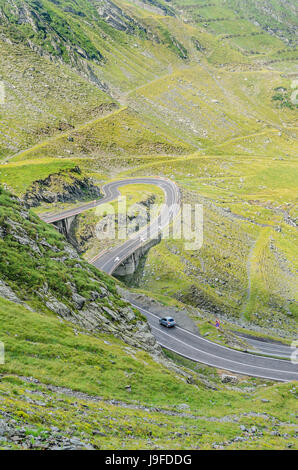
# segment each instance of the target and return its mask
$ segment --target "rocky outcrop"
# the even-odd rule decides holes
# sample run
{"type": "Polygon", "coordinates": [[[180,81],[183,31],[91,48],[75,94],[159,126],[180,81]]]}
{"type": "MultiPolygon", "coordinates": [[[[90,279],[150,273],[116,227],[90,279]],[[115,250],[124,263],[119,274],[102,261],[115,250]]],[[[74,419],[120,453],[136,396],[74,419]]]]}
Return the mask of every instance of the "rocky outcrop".
{"type": "Polygon", "coordinates": [[[221,308],[221,306],[217,305],[213,298],[202,289],[201,291],[196,285],[191,285],[187,291],[183,292],[178,291],[176,294],[176,298],[181,302],[201,309],[204,311],[209,312],[213,314],[220,314],[225,312],[221,308]]]}
{"type": "Polygon", "coordinates": [[[65,320],[73,323],[92,332],[103,331],[118,337],[130,345],[135,347],[142,348],[155,355],[160,354],[161,350],[156,342],[144,317],[118,294],[113,280],[82,259],[76,249],[70,245],[62,235],[51,225],[45,226],[43,222],[23,207],[25,206],[9,195],[0,188],[0,219],[1,223],[0,238],[0,296],[6,298],[12,302],[29,305],[40,312],[53,312],[65,320]]]}
{"type": "MultiPolygon", "coordinates": [[[[110,0],[95,0],[95,2],[99,16],[105,20],[109,25],[118,30],[126,32],[130,34],[137,32],[142,33],[148,36],[148,35],[152,34],[147,28],[134,18],[128,15],[118,6],[110,0]]],[[[155,11],[159,14],[167,15],[171,16],[175,16],[174,10],[169,6],[162,3],[157,0],[144,0],[144,3],[151,7],[155,11]]]]}
{"type": "MultiPolygon", "coordinates": [[[[9,25],[11,35],[13,39],[18,41],[22,39],[34,50],[38,51],[43,55],[47,55],[67,59],[67,62],[75,62],[81,59],[89,60],[93,60],[99,63],[104,59],[102,55],[87,38],[82,39],[79,34],[74,30],[71,35],[67,33],[71,27],[65,15],[57,11],[45,7],[41,2],[35,2],[33,6],[25,0],[16,2],[14,1],[8,2],[7,8],[3,9],[0,5],[0,17],[3,23],[9,25]],[[22,34],[22,29],[16,26],[25,26],[32,33],[26,37],[22,34]],[[40,47],[41,41],[37,40],[41,32],[43,37],[47,42],[47,47],[40,47]],[[53,23],[56,23],[54,28],[53,23]]],[[[75,16],[80,17],[84,16],[84,12],[77,9],[72,12],[75,16]]]]}
{"type": "Polygon", "coordinates": [[[22,305],[29,310],[32,311],[31,307],[30,307],[17,296],[13,290],[0,279],[0,297],[2,297],[12,302],[22,305]]]}
{"type": "Polygon", "coordinates": [[[95,186],[90,178],[83,177],[79,167],[76,167],[70,170],[63,170],[58,173],[51,174],[47,178],[33,182],[31,186],[24,195],[24,202],[27,207],[35,207],[39,205],[43,202],[47,203],[60,202],[72,202],[81,201],[86,199],[99,198],[101,195],[99,188],[95,186]]]}
{"type": "Polygon", "coordinates": [[[44,289],[39,293],[43,298],[48,309],[57,314],[67,321],[74,323],[90,331],[103,331],[113,335],[123,340],[131,346],[144,349],[155,355],[159,355],[161,352],[160,348],[151,332],[150,327],[134,309],[128,304],[116,308],[108,290],[102,289],[101,295],[96,292],[89,297],[85,297],[79,293],[73,284],[69,284],[71,291],[71,307],[55,298],[52,293],[44,289]]]}
{"type": "Polygon", "coordinates": [[[129,33],[133,33],[135,31],[137,24],[132,18],[125,14],[123,10],[110,0],[96,0],[96,5],[97,11],[100,17],[104,19],[109,25],[116,29],[120,31],[124,31],[129,33]]]}
{"type": "Polygon", "coordinates": [[[239,381],[237,376],[230,375],[226,374],[222,374],[221,379],[222,383],[226,383],[237,384],[238,382],[239,381]]]}
{"type": "MultiPolygon", "coordinates": [[[[52,425],[51,430],[40,434],[40,430],[37,426],[33,428],[27,424],[19,426],[13,417],[13,413],[3,413],[2,411],[0,422],[0,440],[6,443],[12,443],[14,446],[21,443],[23,449],[62,450],[95,450],[91,444],[82,441],[78,438],[74,436],[66,436],[56,427],[52,425]]],[[[40,401],[36,404],[43,406],[44,402],[40,401]]]]}
{"type": "MultiPolygon", "coordinates": [[[[161,2],[158,0],[143,0],[143,3],[155,8],[157,11],[164,15],[173,16],[175,16],[175,12],[173,8],[171,6],[161,2]]],[[[166,0],[166,1],[168,4],[170,0],[166,0]]]]}

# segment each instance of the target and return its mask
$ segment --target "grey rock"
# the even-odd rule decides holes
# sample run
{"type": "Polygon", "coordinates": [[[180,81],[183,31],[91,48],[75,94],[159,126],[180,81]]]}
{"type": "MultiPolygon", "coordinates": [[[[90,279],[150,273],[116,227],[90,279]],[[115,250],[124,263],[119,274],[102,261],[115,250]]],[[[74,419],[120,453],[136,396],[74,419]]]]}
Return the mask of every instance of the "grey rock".
{"type": "Polygon", "coordinates": [[[221,377],[222,384],[223,383],[229,383],[236,384],[238,383],[238,379],[237,376],[227,375],[229,374],[223,374],[221,377]]]}
{"type": "Polygon", "coordinates": [[[53,311],[59,315],[63,317],[69,317],[71,314],[71,312],[69,308],[64,304],[53,297],[51,297],[45,304],[47,307],[48,308],[53,311]]]}
{"type": "Polygon", "coordinates": [[[96,291],[91,291],[90,296],[90,301],[94,301],[98,299],[100,296],[100,294],[96,291]]]}
{"type": "Polygon", "coordinates": [[[86,298],[76,293],[75,292],[72,296],[72,298],[79,310],[81,310],[83,308],[86,301],[86,298]]]}
{"type": "Polygon", "coordinates": [[[146,323],[142,323],[138,322],[137,329],[138,329],[138,333],[137,334],[138,338],[141,342],[146,344],[150,346],[154,346],[156,344],[156,340],[152,334],[151,331],[146,323]]]}
{"type": "Polygon", "coordinates": [[[83,443],[78,438],[74,437],[75,438],[72,438],[68,441],[72,444],[77,445],[83,445],[83,443]]]}
{"type": "Polygon", "coordinates": [[[135,319],[135,315],[131,308],[129,307],[125,307],[127,308],[122,309],[122,313],[129,321],[133,321],[135,319]]]}
{"type": "MultiPolygon", "coordinates": [[[[64,250],[67,255],[68,258],[73,259],[79,259],[80,257],[77,251],[71,246],[67,244],[64,246],[64,250]]],[[[79,265],[78,267],[80,268],[81,266],[79,265]]]]}
{"type": "Polygon", "coordinates": [[[9,286],[5,284],[1,279],[0,281],[0,297],[2,297],[12,302],[22,305],[27,309],[31,311],[33,311],[33,309],[20,299],[19,298],[9,286]]]}
{"type": "Polygon", "coordinates": [[[21,304],[22,302],[13,291],[10,287],[5,284],[1,279],[0,282],[0,296],[6,298],[6,299],[16,303],[21,304]]]}
{"type": "Polygon", "coordinates": [[[245,441],[246,439],[245,438],[240,436],[236,436],[233,440],[234,442],[245,441]]]}
{"type": "Polygon", "coordinates": [[[59,432],[59,428],[55,426],[51,426],[51,428],[50,429],[55,432],[59,432]]]}
{"type": "Polygon", "coordinates": [[[189,410],[190,408],[191,407],[187,404],[184,403],[180,404],[177,406],[178,411],[179,410],[189,410]]]}
{"type": "Polygon", "coordinates": [[[93,184],[92,180],[88,178],[80,178],[81,172],[79,167],[72,168],[74,169],[62,171],[49,175],[46,179],[34,181],[24,196],[24,202],[27,207],[34,207],[38,206],[43,202],[51,203],[56,202],[74,202],[78,200],[84,200],[87,194],[91,198],[97,198],[101,196],[99,188],[93,184]],[[61,189],[57,191],[57,183],[61,189]]]}
{"type": "Polygon", "coordinates": [[[107,307],[103,306],[102,309],[111,317],[113,321],[115,321],[119,320],[119,316],[114,311],[107,307]]]}

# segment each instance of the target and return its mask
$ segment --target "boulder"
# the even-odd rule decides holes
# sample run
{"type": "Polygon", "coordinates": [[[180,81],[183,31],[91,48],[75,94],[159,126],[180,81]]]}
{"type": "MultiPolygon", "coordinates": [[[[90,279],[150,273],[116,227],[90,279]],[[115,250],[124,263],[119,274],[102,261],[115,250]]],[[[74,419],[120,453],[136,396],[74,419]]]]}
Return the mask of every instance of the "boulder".
{"type": "Polygon", "coordinates": [[[79,310],[81,310],[83,307],[86,301],[86,298],[76,293],[75,292],[72,296],[72,298],[76,305],[79,310]]]}
{"type": "Polygon", "coordinates": [[[226,374],[223,374],[221,377],[222,384],[223,383],[229,383],[236,384],[238,383],[238,379],[237,376],[230,375],[226,374]]]}

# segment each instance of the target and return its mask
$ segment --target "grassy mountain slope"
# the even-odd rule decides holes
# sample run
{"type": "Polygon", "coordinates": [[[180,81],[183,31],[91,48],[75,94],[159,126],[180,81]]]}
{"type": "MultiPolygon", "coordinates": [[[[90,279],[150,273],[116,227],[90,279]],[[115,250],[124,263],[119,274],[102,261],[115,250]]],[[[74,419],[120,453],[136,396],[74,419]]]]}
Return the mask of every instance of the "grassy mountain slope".
{"type": "Polygon", "coordinates": [[[275,385],[270,382],[241,377],[237,387],[227,386],[220,381],[221,371],[212,370],[171,355],[167,358],[162,355],[140,314],[120,298],[116,291],[114,281],[85,262],[55,229],[43,223],[6,192],[1,191],[1,211],[0,252],[1,260],[0,303],[1,339],[5,346],[5,363],[1,364],[0,409],[2,432],[0,438],[0,449],[91,448],[204,448],[277,448],[295,446],[292,409],[295,392],[292,384],[275,385]],[[275,408],[272,414],[271,405],[273,400],[275,408]],[[280,437],[274,437],[277,429],[280,437]]]}
{"type": "Polygon", "coordinates": [[[4,36],[16,42],[24,42],[32,49],[70,65],[103,89],[122,87],[131,87],[144,81],[148,76],[153,77],[158,71],[182,56],[182,47],[158,21],[159,15],[152,15],[157,17],[157,22],[147,28],[146,19],[141,15],[130,15],[112,2],[79,2],[26,1],[18,0],[11,2],[1,2],[1,20],[4,36]]]}
{"type": "Polygon", "coordinates": [[[209,3],[202,0],[195,2],[187,0],[174,0],[174,4],[179,8],[190,22],[197,24],[206,29],[207,31],[217,35],[222,41],[228,43],[243,53],[249,56],[280,53],[284,53],[287,49],[284,44],[295,47],[297,38],[297,7],[294,1],[290,0],[285,2],[275,1],[266,1],[262,2],[251,0],[215,0],[209,3]]]}
{"type": "Polygon", "coordinates": [[[181,140],[170,138],[166,135],[158,131],[152,124],[144,122],[141,116],[126,108],[121,108],[106,116],[102,117],[68,132],[48,142],[46,141],[18,154],[12,161],[20,161],[26,159],[36,160],[38,158],[60,157],[85,158],[92,157],[96,159],[109,156],[117,156],[119,160],[123,154],[125,156],[135,154],[143,155],[188,153],[195,148],[186,144],[181,140]]]}
{"type": "Polygon", "coordinates": [[[238,449],[268,449],[295,448],[294,419],[293,413],[296,390],[293,384],[273,384],[253,379],[242,379],[236,387],[223,385],[217,374],[203,367],[191,365],[182,360],[178,367],[156,363],[148,353],[128,346],[113,336],[101,333],[92,336],[83,329],[49,316],[27,310],[9,301],[0,299],[0,318],[6,325],[1,337],[6,346],[6,364],[1,366],[0,399],[0,414],[5,435],[0,437],[0,449],[40,449],[51,448],[80,449],[89,448],[106,449],[213,449],[217,448],[238,449]]]}
{"type": "Polygon", "coordinates": [[[244,0],[246,1],[232,0],[228,0],[228,5],[249,20],[255,24],[257,23],[263,30],[267,31],[271,34],[281,38],[284,42],[294,46],[297,42],[297,28],[298,24],[297,19],[297,5],[292,0],[286,0],[282,2],[274,1],[263,1],[263,2],[244,0]]]}
{"type": "MultiPolygon", "coordinates": [[[[292,340],[297,332],[297,260],[295,254],[297,215],[297,106],[292,98],[296,86],[295,1],[177,0],[113,0],[0,0],[0,80],[5,86],[6,100],[0,107],[0,183],[21,198],[37,180],[80,166],[84,176],[93,178],[99,185],[112,178],[141,175],[170,177],[180,186],[183,202],[204,204],[204,244],[200,251],[187,251],[183,240],[166,239],[150,250],[136,289],[167,304],[192,306],[193,320],[198,323],[218,317],[231,328],[243,328],[292,340]]],[[[237,387],[222,385],[218,372],[168,354],[168,361],[162,356],[141,315],[127,304],[117,292],[115,281],[89,266],[54,228],[42,223],[34,212],[28,210],[2,188],[0,194],[0,303],[1,339],[6,345],[6,362],[1,367],[1,416],[5,421],[7,441],[0,439],[0,447],[19,448],[92,447],[99,448],[294,448],[294,385],[268,383],[241,377],[237,387]]],[[[78,238],[97,222],[91,211],[78,218],[78,238]]],[[[142,188],[125,188],[130,201],[141,200],[142,188]]],[[[87,256],[105,246],[88,239],[87,256]]],[[[161,196],[150,187],[150,195],[161,196]]]]}
{"type": "Polygon", "coordinates": [[[169,133],[185,139],[200,149],[210,151],[210,147],[238,137],[266,132],[268,130],[295,125],[297,114],[295,108],[277,106],[273,99],[279,87],[291,90],[291,81],[281,77],[279,73],[268,70],[240,71],[219,70],[204,63],[178,71],[151,84],[146,85],[129,95],[129,104],[139,110],[161,126],[169,133]]]}
{"type": "Polygon", "coordinates": [[[1,158],[11,155],[33,144],[48,138],[54,134],[70,129],[76,125],[90,119],[97,117],[110,110],[115,106],[112,99],[99,89],[93,86],[66,66],[56,64],[42,57],[20,44],[8,44],[0,40],[0,56],[1,80],[4,84],[6,97],[5,102],[0,108],[1,124],[1,158]]]}
{"type": "Polygon", "coordinates": [[[47,314],[51,312],[92,330],[104,330],[123,337],[127,336],[126,340],[134,345],[142,341],[142,327],[145,333],[147,327],[139,313],[134,313],[127,303],[123,301],[117,293],[115,285],[111,278],[101,273],[82,259],[77,252],[54,227],[49,226],[27,210],[6,192],[1,189],[1,229],[0,233],[1,279],[1,294],[14,299],[16,295],[19,303],[26,303],[29,309],[36,309],[47,314]]]}
{"type": "MultiPolygon", "coordinates": [[[[127,2],[87,2],[85,9],[81,3],[47,2],[11,2],[2,9],[2,38],[5,42],[4,70],[8,86],[6,105],[2,107],[2,123],[14,134],[14,147],[10,135],[2,133],[4,154],[13,156],[0,170],[0,181],[22,196],[34,181],[58,170],[78,166],[99,182],[118,175],[165,175],[176,180],[183,190],[185,201],[205,202],[205,244],[199,253],[184,253],[182,242],[170,241],[152,249],[142,283],[155,294],[177,292],[177,268],[179,273],[179,298],[206,310],[210,315],[216,313],[280,330],[293,331],[295,310],[295,262],[292,255],[295,226],[295,193],[297,108],[291,101],[292,77],[267,66],[279,49],[293,54],[293,43],[283,43],[274,30],[274,17],[269,33],[260,15],[253,23],[255,2],[245,2],[241,7],[235,2],[192,3],[178,0],[171,5],[127,2]],[[162,281],[154,281],[152,273],[160,256],[164,257],[162,281]],[[51,41],[65,46],[65,54],[48,48],[51,41]],[[26,102],[30,106],[36,102],[43,106],[28,113],[26,102]],[[246,49],[239,41],[251,41],[255,50],[246,49]],[[27,46],[19,44],[18,33],[28,39],[27,46]],[[17,20],[7,25],[7,19],[13,10],[17,20]],[[27,72],[26,65],[31,57],[36,65],[27,72]],[[46,94],[44,83],[37,79],[41,73],[46,77],[46,94]],[[266,260],[260,273],[257,267],[261,259],[266,260]],[[70,91],[68,85],[69,76],[74,81],[70,91]],[[101,56],[91,53],[91,44],[101,56]],[[10,65],[12,60],[21,65],[17,68],[10,65]],[[121,102],[119,109],[111,95],[121,102]],[[22,86],[23,94],[14,95],[22,86]],[[87,73],[90,66],[95,76],[87,73]],[[261,239],[263,250],[258,248],[261,239]]],[[[288,12],[280,3],[280,29],[291,31],[288,12]]],[[[278,59],[289,63],[283,52],[278,59]]]]}

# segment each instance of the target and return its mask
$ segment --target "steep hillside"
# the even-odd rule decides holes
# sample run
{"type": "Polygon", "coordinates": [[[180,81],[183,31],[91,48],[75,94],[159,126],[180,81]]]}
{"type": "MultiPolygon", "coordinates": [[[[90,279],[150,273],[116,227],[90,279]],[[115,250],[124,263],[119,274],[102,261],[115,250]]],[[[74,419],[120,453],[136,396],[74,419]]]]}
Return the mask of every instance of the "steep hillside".
{"type": "Polygon", "coordinates": [[[266,0],[261,2],[256,0],[215,0],[209,3],[204,0],[200,0],[193,2],[186,0],[174,0],[173,3],[185,16],[189,22],[196,24],[203,28],[210,33],[215,35],[223,42],[229,44],[248,56],[271,54],[283,55],[287,50],[287,46],[294,48],[297,44],[297,6],[294,0],[278,1],[274,1],[266,0]]]}
{"type": "Polygon", "coordinates": [[[158,363],[145,351],[131,347],[110,335],[99,333],[93,336],[83,328],[50,316],[30,311],[19,305],[0,298],[0,322],[6,325],[0,339],[6,342],[6,363],[1,365],[0,400],[1,434],[0,449],[206,449],[284,449],[296,447],[294,410],[297,391],[293,384],[274,384],[253,379],[241,379],[237,385],[223,384],[217,373],[179,358],[176,366],[169,358],[166,363],[158,363]]]}
{"type": "MultiPolygon", "coordinates": [[[[223,23],[222,18],[230,18],[234,29],[238,24],[236,6],[218,1],[210,6],[200,3],[195,7],[186,3],[150,2],[118,2],[28,1],[16,0],[7,2],[0,2],[0,21],[1,79],[5,87],[6,97],[5,105],[1,107],[1,156],[12,155],[53,135],[57,135],[114,110],[118,99],[123,104],[129,103],[135,107],[128,95],[131,91],[141,98],[144,84],[161,85],[161,92],[165,85],[158,80],[164,76],[164,83],[181,82],[174,93],[169,90],[166,103],[160,102],[159,107],[162,114],[156,118],[155,112],[146,109],[148,98],[142,99],[141,112],[153,117],[158,126],[157,134],[164,129],[163,105],[172,113],[172,118],[186,124],[182,136],[189,143],[194,143],[194,137],[213,138],[206,129],[204,135],[191,120],[202,119],[200,108],[205,91],[200,89],[203,81],[207,87],[215,88],[213,101],[205,106],[208,113],[218,112],[217,95],[221,98],[221,78],[216,81],[216,71],[204,65],[197,69],[194,65],[199,62],[255,69],[255,54],[265,60],[275,60],[273,55],[279,53],[279,61],[294,58],[293,48],[282,43],[274,44],[277,39],[245,20],[241,26],[241,32],[228,39],[213,27],[223,23]],[[233,42],[250,38],[255,46],[262,36],[269,44],[254,53],[233,42]],[[189,84],[196,90],[197,99],[189,100],[189,84]],[[180,99],[191,101],[189,110],[181,108],[180,99]]],[[[228,98],[233,110],[237,109],[239,96],[232,97],[230,92],[222,103],[226,108],[228,98]]],[[[238,126],[244,118],[238,115],[227,117],[226,128],[231,119],[240,119],[238,126]]],[[[242,8],[249,17],[252,2],[244,2],[248,5],[242,8]]],[[[231,25],[227,24],[222,30],[231,33],[231,25]]],[[[280,18],[289,18],[286,13],[280,18]]]]}
{"type": "Polygon", "coordinates": [[[158,20],[160,13],[174,15],[167,3],[162,3],[164,10],[158,8],[155,14],[150,13],[150,17],[147,24],[147,13],[142,8],[126,12],[125,8],[110,1],[45,1],[17,0],[8,2],[1,1],[1,15],[2,35],[5,41],[17,43],[24,43],[32,50],[43,56],[68,64],[104,91],[112,90],[118,86],[131,87],[135,83],[141,83],[147,76],[152,77],[160,67],[164,68],[170,61],[187,58],[187,52],[182,45],[158,20]],[[147,52],[148,47],[152,48],[152,54],[147,52]],[[156,18],[151,25],[151,16],[156,18]]]}
{"type": "Polygon", "coordinates": [[[55,134],[71,129],[76,125],[90,119],[100,116],[115,109],[115,104],[110,97],[74,72],[69,67],[57,64],[40,56],[21,44],[8,42],[0,35],[0,78],[5,87],[6,102],[0,106],[1,127],[0,140],[0,159],[13,154],[38,142],[48,138],[55,134]]]}
{"type": "Polygon", "coordinates": [[[120,298],[116,291],[115,283],[109,278],[84,261],[75,250],[54,227],[48,226],[21,205],[17,200],[1,189],[1,195],[0,218],[1,222],[0,241],[0,276],[1,280],[0,291],[1,296],[26,306],[29,311],[38,311],[47,314],[51,312],[66,320],[70,321],[93,331],[106,331],[126,340],[129,344],[147,346],[154,351],[154,347],[158,350],[155,341],[141,315],[120,298]]]}
{"type": "MultiPolygon", "coordinates": [[[[240,376],[227,384],[221,379],[224,371],[208,368],[159,348],[144,317],[124,299],[133,294],[157,300],[165,307],[179,308],[191,317],[192,328],[213,340],[235,348],[235,331],[273,337],[290,343],[297,335],[297,131],[297,8],[295,0],[0,0],[0,88],[6,98],[0,105],[0,337],[5,345],[5,363],[0,365],[0,448],[32,449],[140,449],[283,449],[296,447],[294,404],[298,394],[294,384],[278,384],[240,376]],[[100,241],[94,236],[97,223],[103,218],[93,209],[77,216],[74,234],[85,258],[53,227],[41,222],[38,213],[72,208],[82,201],[101,197],[103,184],[110,180],[138,176],[168,177],[178,185],[183,203],[204,205],[203,247],[199,250],[186,250],[185,239],[166,238],[148,252],[130,289],[86,262],[120,240],[100,241]],[[222,321],[222,335],[212,326],[216,317],[222,321]]],[[[130,185],[120,191],[127,197],[129,207],[139,201],[147,207],[163,200],[163,193],[152,186],[130,185]]],[[[131,218],[133,229],[149,221],[131,218]]]]}
{"type": "Polygon", "coordinates": [[[201,449],[282,448],[295,447],[294,420],[292,410],[296,391],[292,384],[274,385],[269,382],[243,377],[233,386],[222,383],[222,372],[209,369],[170,354],[162,354],[142,316],[118,295],[114,281],[85,262],[55,229],[43,223],[8,193],[1,189],[0,232],[0,304],[1,340],[5,345],[5,363],[1,364],[0,399],[1,432],[0,449],[93,449],[178,448],[201,449]]]}
{"type": "Polygon", "coordinates": [[[287,44],[293,46],[297,45],[297,29],[298,23],[297,18],[298,14],[297,5],[293,0],[285,0],[281,2],[266,0],[262,2],[247,0],[242,1],[238,0],[228,0],[227,4],[241,15],[271,34],[276,36],[283,40],[287,44]]]}
{"type": "MultiPolygon", "coordinates": [[[[6,102],[1,108],[2,134],[2,155],[10,158],[0,169],[0,181],[22,198],[40,180],[58,172],[80,167],[85,177],[91,177],[99,184],[116,175],[163,175],[176,180],[182,190],[184,202],[203,202],[205,211],[205,242],[199,253],[184,253],[182,240],[165,242],[151,250],[140,286],[157,295],[166,294],[205,310],[211,315],[220,314],[254,327],[271,327],[279,334],[292,334],[295,329],[295,262],[293,252],[296,219],[295,196],[297,105],[292,102],[293,76],[272,69],[267,65],[278,57],[281,69],[288,69],[295,52],[293,42],[285,40],[288,34],[294,39],[294,19],[289,12],[295,8],[293,2],[260,3],[252,1],[240,2],[216,0],[211,4],[178,0],[171,2],[84,2],[15,1],[1,4],[2,52],[1,74],[6,88],[6,102]],[[153,275],[161,255],[165,259],[161,276],[155,281],[153,275]],[[257,268],[262,259],[262,269],[257,268]]],[[[86,227],[84,217],[80,217],[77,226],[81,234],[95,224],[89,213],[86,227]]],[[[88,252],[95,254],[99,244],[88,239],[88,252]]]]}
{"type": "Polygon", "coordinates": [[[0,399],[1,432],[0,449],[221,449],[284,449],[296,447],[294,410],[297,390],[293,384],[274,384],[249,378],[242,378],[237,385],[223,384],[218,373],[175,357],[177,364],[168,359],[158,363],[146,352],[129,346],[111,335],[100,333],[90,336],[90,331],[48,315],[32,312],[13,302],[0,298],[0,322],[6,325],[0,339],[6,342],[6,362],[1,366],[0,399]]]}

